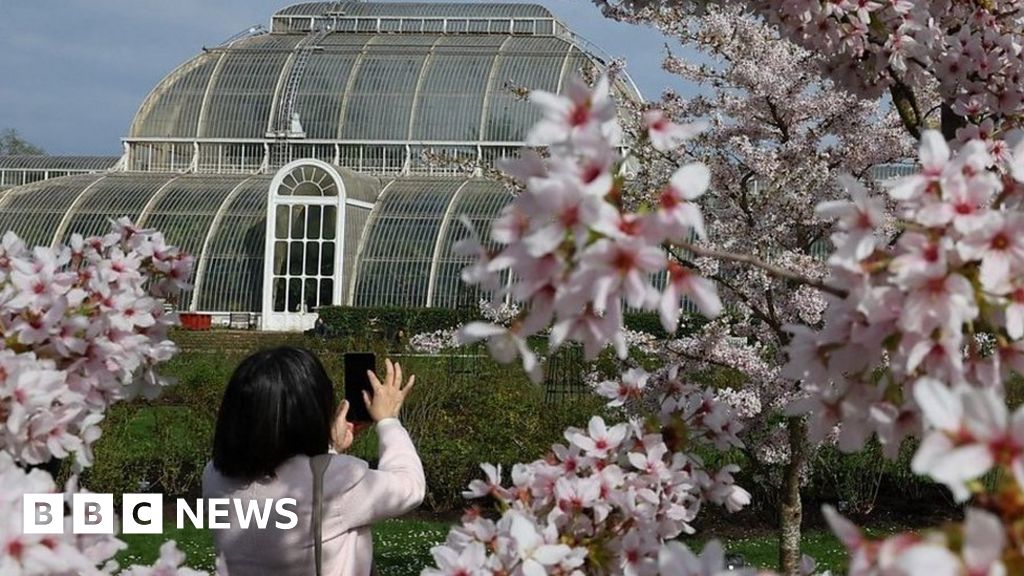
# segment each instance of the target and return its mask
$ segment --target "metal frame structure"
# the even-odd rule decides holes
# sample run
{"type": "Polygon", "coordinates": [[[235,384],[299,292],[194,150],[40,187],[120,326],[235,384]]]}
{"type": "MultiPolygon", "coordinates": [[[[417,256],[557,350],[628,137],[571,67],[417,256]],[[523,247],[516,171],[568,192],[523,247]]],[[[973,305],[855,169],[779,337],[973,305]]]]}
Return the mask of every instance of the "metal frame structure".
{"type": "MultiPolygon", "coordinates": [[[[13,230],[30,244],[60,244],[73,234],[94,235],[109,230],[109,219],[126,215],[140,225],[161,230],[169,242],[196,256],[194,288],[173,305],[179,310],[213,314],[230,325],[231,314],[258,316],[263,330],[291,330],[311,328],[318,304],[454,307],[477,299],[478,292],[461,284],[460,271],[471,259],[455,248],[469,233],[462,220],[483,233],[513,196],[501,183],[465,176],[463,166],[439,166],[425,159],[428,151],[484,166],[516,154],[540,113],[518,95],[515,87],[561,92],[572,71],[605,66],[608,60],[537,4],[366,2],[311,2],[287,7],[273,16],[270,30],[255,26],[197,55],[163,78],[140,106],[118,158],[0,158],[0,230],[13,230]],[[283,288],[281,306],[276,306],[275,287],[283,288]]],[[[636,87],[625,77],[613,86],[620,98],[639,98],[636,87]]]]}
{"type": "MultiPolygon", "coordinates": [[[[607,60],[539,5],[467,3],[399,3],[315,2],[286,7],[274,15],[270,33],[255,28],[193,58],[163,79],[142,104],[123,144],[127,171],[235,174],[269,173],[292,161],[309,157],[364,173],[390,175],[445,173],[421,157],[428,150],[483,164],[508,155],[522,146],[525,133],[538,117],[538,112],[514,93],[512,85],[556,92],[563,88],[570,70],[604,66],[607,60]]],[[[626,76],[614,86],[621,97],[639,98],[635,85],[626,76]]]]}
{"type": "Polygon", "coordinates": [[[119,156],[58,156],[36,155],[12,155],[8,156],[0,156],[0,189],[29,184],[40,181],[71,175],[97,173],[117,168],[121,160],[119,156]]]}

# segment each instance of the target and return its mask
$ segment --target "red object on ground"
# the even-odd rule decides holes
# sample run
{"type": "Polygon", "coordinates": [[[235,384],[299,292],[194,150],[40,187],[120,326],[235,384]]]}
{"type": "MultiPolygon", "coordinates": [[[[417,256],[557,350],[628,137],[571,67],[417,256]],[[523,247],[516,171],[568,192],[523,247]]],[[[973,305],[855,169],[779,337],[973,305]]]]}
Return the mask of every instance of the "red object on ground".
{"type": "Polygon", "coordinates": [[[179,317],[182,327],[188,330],[210,330],[212,323],[212,317],[208,314],[186,313],[180,313],[179,317]]]}

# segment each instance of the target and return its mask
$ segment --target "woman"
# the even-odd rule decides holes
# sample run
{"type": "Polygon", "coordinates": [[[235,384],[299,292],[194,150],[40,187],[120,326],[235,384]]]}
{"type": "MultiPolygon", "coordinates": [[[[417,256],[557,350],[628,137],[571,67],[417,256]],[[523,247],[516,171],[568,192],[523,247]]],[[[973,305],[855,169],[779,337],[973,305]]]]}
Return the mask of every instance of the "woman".
{"type": "MultiPolygon", "coordinates": [[[[214,438],[213,459],[203,473],[203,498],[231,498],[230,529],[212,531],[220,565],[232,576],[263,575],[311,575],[316,573],[312,527],[315,490],[310,458],[330,452],[343,453],[353,442],[353,425],[346,420],[348,402],[336,404],[333,386],[320,361],[308,350],[284,347],[255,353],[240,364],[229,381],[219,413],[214,438]],[[248,528],[241,528],[234,499],[262,510],[267,498],[274,502],[282,498],[296,498],[297,526],[287,530],[275,528],[276,521],[288,525],[290,518],[272,513],[264,529],[250,521],[248,528]]],[[[383,384],[371,371],[372,396],[364,393],[369,412],[377,427],[380,455],[378,468],[372,471],[364,460],[341,454],[317,458],[327,463],[322,482],[322,575],[369,575],[372,561],[371,524],[403,514],[420,505],[426,488],[422,465],[408,434],[398,419],[399,411],[416,378],[412,375],[403,386],[401,366],[388,360],[383,384]]]]}

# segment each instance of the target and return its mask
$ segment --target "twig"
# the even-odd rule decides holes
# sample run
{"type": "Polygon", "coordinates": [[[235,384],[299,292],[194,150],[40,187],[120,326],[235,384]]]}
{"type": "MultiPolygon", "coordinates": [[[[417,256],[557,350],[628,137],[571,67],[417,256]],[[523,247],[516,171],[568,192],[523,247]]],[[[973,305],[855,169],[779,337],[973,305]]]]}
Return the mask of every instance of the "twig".
{"type": "Polygon", "coordinates": [[[838,297],[843,299],[848,295],[847,291],[829,285],[822,281],[811,278],[791,270],[768,263],[750,255],[733,253],[707,248],[684,242],[677,245],[681,248],[699,256],[715,258],[721,260],[747,264],[761,269],[777,277],[792,280],[838,297]]]}

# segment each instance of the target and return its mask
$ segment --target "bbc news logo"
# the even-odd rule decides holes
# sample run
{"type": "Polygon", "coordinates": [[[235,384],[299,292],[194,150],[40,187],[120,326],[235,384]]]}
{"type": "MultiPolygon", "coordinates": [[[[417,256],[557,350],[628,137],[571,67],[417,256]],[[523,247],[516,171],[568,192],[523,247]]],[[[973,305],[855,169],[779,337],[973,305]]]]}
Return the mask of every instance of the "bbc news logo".
{"type": "MultiPolygon", "coordinates": [[[[254,526],[261,530],[270,526],[283,530],[295,528],[298,522],[296,511],[297,504],[294,498],[251,500],[219,498],[197,499],[192,505],[185,499],[178,498],[176,504],[176,526],[179,531],[190,524],[194,528],[229,529],[234,525],[244,529],[254,526]]],[[[120,533],[116,529],[116,510],[113,494],[77,493],[72,495],[70,511],[73,534],[160,534],[164,530],[162,494],[123,494],[122,501],[120,533]]],[[[61,534],[65,532],[65,498],[62,493],[24,494],[23,505],[23,534],[61,534]]]]}

